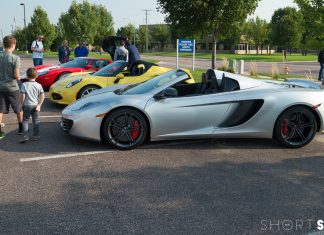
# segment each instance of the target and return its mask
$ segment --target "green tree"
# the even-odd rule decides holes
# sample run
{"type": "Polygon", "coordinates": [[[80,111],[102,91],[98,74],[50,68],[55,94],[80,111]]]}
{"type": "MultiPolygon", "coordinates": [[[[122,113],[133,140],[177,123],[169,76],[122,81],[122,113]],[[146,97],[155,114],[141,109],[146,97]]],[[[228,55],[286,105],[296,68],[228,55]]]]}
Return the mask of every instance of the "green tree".
{"type": "Polygon", "coordinates": [[[307,54],[307,49],[319,49],[324,47],[324,0],[295,0],[295,2],[298,6],[303,17],[302,20],[303,31],[301,40],[301,44],[303,52],[303,56],[307,54]]]}
{"type": "Polygon", "coordinates": [[[269,43],[269,24],[265,21],[267,20],[263,20],[258,17],[256,17],[254,27],[254,40],[257,47],[257,52],[259,55],[259,47],[261,50],[261,55],[264,45],[269,43]]]}
{"type": "MultiPolygon", "coordinates": [[[[146,27],[144,26],[140,26],[137,30],[138,39],[136,43],[141,50],[141,51],[145,51],[144,50],[146,43],[146,27]]],[[[148,34],[148,41],[150,41],[150,34],[148,34]]]]}
{"type": "Polygon", "coordinates": [[[253,44],[257,49],[257,54],[259,54],[259,49],[261,49],[261,53],[264,46],[265,45],[269,43],[269,25],[266,21],[261,19],[258,16],[254,19],[249,19],[244,25],[245,31],[245,38],[248,43],[249,41],[249,44],[253,44]]]}
{"type": "Polygon", "coordinates": [[[97,21],[98,19],[97,31],[94,40],[94,45],[100,46],[103,39],[104,38],[111,35],[115,35],[115,32],[113,24],[113,18],[110,12],[108,12],[104,5],[95,5],[96,11],[98,16],[97,21]]]}
{"type": "Polygon", "coordinates": [[[171,36],[169,27],[165,24],[159,24],[155,26],[154,26],[152,30],[152,38],[160,43],[161,51],[164,51],[165,43],[170,39],[170,35],[171,36]]]}
{"type": "Polygon", "coordinates": [[[13,33],[14,38],[15,37],[17,41],[16,50],[25,50],[26,44],[25,46],[26,42],[26,34],[27,30],[23,29],[18,27],[18,29],[17,27],[13,33]]]}
{"type": "MultiPolygon", "coordinates": [[[[285,7],[287,8],[282,8],[275,11],[272,17],[270,25],[270,38],[273,44],[277,45],[285,49],[285,53],[289,48],[291,52],[292,47],[298,47],[300,42],[302,29],[301,22],[302,15],[294,8],[290,7],[285,7]]],[[[286,52],[285,55],[286,58],[286,52]]]]}
{"type": "Polygon", "coordinates": [[[31,18],[31,22],[28,24],[27,29],[27,39],[29,43],[35,40],[36,36],[40,34],[44,35],[44,41],[43,41],[45,49],[50,47],[54,38],[55,38],[55,27],[54,25],[50,23],[48,16],[46,12],[42,7],[38,6],[37,6],[34,11],[33,15],[31,18]]]}
{"type": "Polygon", "coordinates": [[[83,40],[91,44],[100,44],[102,39],[107,36],[114,34],[113,25],[113,20],[111,15],[104,6],[101,5],[91,4],[87,1],[83,1],[82,3],[78,3],[75,1],[73,1],[67,12],[61,14],[58,25],[63,28],[61,29],[63,34],[72,44],[76,44],[78,41],[83,40]]]}
{"type": "Polygon", "coordinates": [[[129,40],[133,40],[134,36],[134,31],[136,35],[136,30],[133,24],[130,23],[125,26],[121,27],[117,30],[117,36],[126,37],[128,37],[129,40]]]}
{"type": "Polygon", "coordinates": [[[221,37],[227,35],[236,24],[246,19],[249,14],[253,13],[258,4],[259,0],[190,0],[192,1],[184,0],[158,0],[158,8],[162,13],[166,14],[166,22],[173,24],[179,28],[183,28],[193,35],[197,33],[202,33],[206,35],[211,35],[213,39],[212,68],[215,68],[216,50],[217,40],[221,37]]]}

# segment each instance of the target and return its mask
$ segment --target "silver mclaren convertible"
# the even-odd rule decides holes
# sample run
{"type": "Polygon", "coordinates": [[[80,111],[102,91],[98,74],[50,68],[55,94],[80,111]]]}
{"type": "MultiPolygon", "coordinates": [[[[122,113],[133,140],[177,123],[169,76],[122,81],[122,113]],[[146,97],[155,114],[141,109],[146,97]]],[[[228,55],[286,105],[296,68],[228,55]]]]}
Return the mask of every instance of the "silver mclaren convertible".
{"type": "Polygon", "coordinates": [[[302,147],[311,142],[317,132],[321,131],[323,127],[324,105],[324,92],[323,87],[301,81],[283,82],[262,81],[221,71],[209,69],[202,76],[202,82],[194,84],[186,82],[191,78],[182,70],[173,70],[142,83],[137,84],[116,86],[96,91],[63,109],[61,127],[72,135],[86,139],[106,142],[116,148],[127,150],[139,146],[146,140],[154,141],[163,140],[208,138],[273,138],[286,147],[295,148],[302,147]]]}

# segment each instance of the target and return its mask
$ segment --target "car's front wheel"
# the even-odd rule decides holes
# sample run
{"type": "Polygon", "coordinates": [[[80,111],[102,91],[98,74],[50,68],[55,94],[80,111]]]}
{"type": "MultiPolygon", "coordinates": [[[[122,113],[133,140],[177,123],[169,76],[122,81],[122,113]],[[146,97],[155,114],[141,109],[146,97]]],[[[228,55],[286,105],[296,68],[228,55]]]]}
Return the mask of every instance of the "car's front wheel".
{"type": "Polygon", "coordinates": [[[317,125],[316,118],[310,110],[305,107],[300,106],[296,106],[288,109],[281,114],[278,119],[276,123],[275,130],[274,134],[276,139],[282,144],[287,147],[292,148],[298,148],[302,147],[306,145],[312,141],[316,133],[317,129],[317,125]]]}
{"type": "Polygon", "coordinates": [[[93,91],[101,88],[95,85],[89,85],[84,87],[79,91],[79,92],[77,96],[77,99],[79,99],[89,94],[93,91]]]}
{"type": "Polygon", "coordinates": [[[133,109],[129,108],[124,108],[111,112],[105,120],[105,122],[103,126],[103,130],[104,140],[111,145],[116,148],[123,150],[128,150],[140,145],[145,141],[147,133],[148,125],[146,120],[144,116],[139,112],[133,109]]]}
{"type": "Polygon", "coordinates": [[[69,72],[64,72],[60,74],[59,74],[56,79],[55,82],[60,80],[69,75],[71,73],[69,72]]]}

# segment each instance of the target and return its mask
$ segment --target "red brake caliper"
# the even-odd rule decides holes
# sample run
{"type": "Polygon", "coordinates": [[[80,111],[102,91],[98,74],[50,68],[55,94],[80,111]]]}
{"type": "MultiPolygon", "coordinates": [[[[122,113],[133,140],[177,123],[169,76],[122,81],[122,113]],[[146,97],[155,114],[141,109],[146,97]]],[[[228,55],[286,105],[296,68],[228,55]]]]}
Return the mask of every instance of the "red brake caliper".
{"type": "Polygon", "coordinates": [[[283,135],[288,136],[289,132],[288,124],[288,120],[286,119],[284,119],[281,130],[283,134],[283,135]]]}
{"type": "Polygon", "coordinates": [[[136,121],[135,119],[134,124],[134,129],[131,134],[132,137],[135,141],[139,136],[140,132],[139,127],[140,125],[137,119],[136,121]]]}

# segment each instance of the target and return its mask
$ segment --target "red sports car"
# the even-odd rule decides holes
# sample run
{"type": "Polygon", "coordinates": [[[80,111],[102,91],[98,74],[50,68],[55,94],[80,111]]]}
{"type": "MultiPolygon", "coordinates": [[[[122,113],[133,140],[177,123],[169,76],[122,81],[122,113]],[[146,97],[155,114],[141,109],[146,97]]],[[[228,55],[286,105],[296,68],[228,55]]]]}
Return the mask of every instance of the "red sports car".
{"type": "MultiPolygon", "coordinates": [[[[96,58],[78,57],[66,63],[59,65],[54,66],[52,65],[41,65],[36,67],[38,74],[38,78],[35,80],[43,86],[43,88],[47,89],[54,83],[58,80],[70,73],[79,72],[90,71],[94,72],[104,67],[112,62],[111,60],[100,58],[96,58]]],[[[22,76],[23,83],[26,79],[26,75],[25,72],[22,76]]]]}

